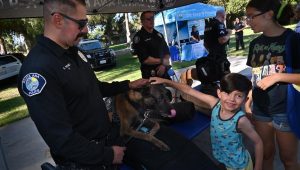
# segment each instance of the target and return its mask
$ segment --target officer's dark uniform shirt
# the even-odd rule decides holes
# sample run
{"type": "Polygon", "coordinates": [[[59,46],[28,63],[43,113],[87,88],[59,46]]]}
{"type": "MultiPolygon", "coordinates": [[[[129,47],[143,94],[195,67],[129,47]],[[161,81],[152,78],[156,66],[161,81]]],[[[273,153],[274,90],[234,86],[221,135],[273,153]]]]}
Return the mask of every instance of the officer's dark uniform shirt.
{"type": "MultiPolygon", "coordinates": [[[[146,59],[150,56],[156,58],[163,58],[165,55],[170,54],[169,49],[162,34],[157,31],[154,29],[152,33],[147,32],[142,26],[141,30],[136,33],[133,39],[133,47],[135,50],[141,64],[140,70],[141,69],[143,79],[144,78],[148,78],[152,76],[157,76],[150,73],[153,69],[155,71],[159,64],[155,65],[151,65],[143,64],[146,59]]],[[[161,77],[168,78],[169,78],[166,71],[166,74],[161,77]]]]}
{"type": "Polygon", "coordinates": [[[228,34],[227,30],[224,24],[215,18],[213,18],[207,23],[205,27],[204,38],[204,42],[205,46],[210,53],[219,54],[217,55],[222,56],[225,58],[227,57],[226,50],[226,44],[228,43],[221,44],[218,42],[218,38],[225,36],[228,34]]]}
{"type": "Polygon", "coordinates": [[[100,142],[95,142],[104,139],[109,132],[111,127],[103,97],[110,96],[129,90],[128,81],[108,83],[98,81],[90,66],[87,62],[80,58],[76,47],[69,48],[68,50],[64,49],[51,40],[41,35],[37,40],[37,45],[31,50],[22,67],[19,76],[18,85],[18,89],[27,104],[30,115],[41,135],[50,148],[52,156],[56,163],[69,161],[79,163],[85,165],[111,165],[113,158],[113,151],[111,147],[107,146],[100,142]]]}
{"type": "MultiPolygon", "coordinates": [[[[245,27],[241,21],[239,22],[234,24],[234,28],[236,31],[241,29],[245,27]]],[[[243,31],[238,31],[240,32],[235,32],[236,35],[243,35],[243,31]]]]}

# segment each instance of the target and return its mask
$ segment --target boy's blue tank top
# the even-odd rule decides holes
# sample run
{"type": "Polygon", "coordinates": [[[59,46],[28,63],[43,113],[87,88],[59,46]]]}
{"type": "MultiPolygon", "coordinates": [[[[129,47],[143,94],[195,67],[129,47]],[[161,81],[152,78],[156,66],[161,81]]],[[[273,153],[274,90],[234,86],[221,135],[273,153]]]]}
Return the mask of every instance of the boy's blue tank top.
{"type": "Polygon", "coordinates": [[[242,142],[242,134],[237,131],[238,121],[241,117],[245,116],[245,113],[241,110],[234,114],[231,118],[226,120],[221,120],[220,115],[221,105],[219,101],[216,106],[213,108],[212,112],[210,129],[210,133],[212,145],[213,156],[220,162],[226,165],[227,168],[239,169],[240,168],[245,168],[248,163],[249,159],[249,155],[242,142]]]}

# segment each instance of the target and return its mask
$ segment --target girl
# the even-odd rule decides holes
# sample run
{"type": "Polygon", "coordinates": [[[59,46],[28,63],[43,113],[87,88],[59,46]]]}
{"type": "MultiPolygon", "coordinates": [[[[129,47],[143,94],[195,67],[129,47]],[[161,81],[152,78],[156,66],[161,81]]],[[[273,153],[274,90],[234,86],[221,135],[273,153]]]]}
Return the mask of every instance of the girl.
{"type": "MultiPolygon", "coordinates": [[[[253,85],[252,96],[253,100],[252,111],[256,130],[262,139],[264,146],[264,153],[263,170],[272,170],[275,151],[275,144],[277,141],[278,145],[280,158],[283,163],[286,170],[295,170],[300,168],[297,162],[298,140],[291,131],[288,123],[286,106],[287,92],[287,83],[300,84],[300,76],[299,71],[300,67],[299,56],[285,56],[285,43],[289,34],[293,31],[285,28],[280,24],[288,24],[289,19],[293,16],[293,11],[290,5],[285,4],[281,4],[279,0],[251,0],[246,7],[247,22],[255,33],[262,32],[262,35],[256,38],[250,43],[247,64],[248,66],[252,67],[252,79],[253,85]],[[286,73],[286,57],[292,57],[293,67],[295,73],[291,74],[286,73]]],[[[246,110],[250,110],[250,100],[247,101],[246,110]]]]}

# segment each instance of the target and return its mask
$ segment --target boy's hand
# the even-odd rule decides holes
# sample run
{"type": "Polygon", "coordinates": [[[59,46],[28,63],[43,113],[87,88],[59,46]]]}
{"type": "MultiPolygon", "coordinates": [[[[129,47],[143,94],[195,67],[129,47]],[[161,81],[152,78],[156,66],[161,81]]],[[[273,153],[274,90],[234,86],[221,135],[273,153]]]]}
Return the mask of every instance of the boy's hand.
{"type": "Polygon", "coordinates": [[[147,79],[138,79],[129,83],[129,88],[132,89],[137,89],[142,87],[149,83],[149,80],[147,79]]]}
{"type": "Polygon", "coordinates": [[[165,83],[165,80],[167,80],[162,78],[156,77],[150,77],[149,80],[150,83],[153,84],[161,84],[165,83]]]}

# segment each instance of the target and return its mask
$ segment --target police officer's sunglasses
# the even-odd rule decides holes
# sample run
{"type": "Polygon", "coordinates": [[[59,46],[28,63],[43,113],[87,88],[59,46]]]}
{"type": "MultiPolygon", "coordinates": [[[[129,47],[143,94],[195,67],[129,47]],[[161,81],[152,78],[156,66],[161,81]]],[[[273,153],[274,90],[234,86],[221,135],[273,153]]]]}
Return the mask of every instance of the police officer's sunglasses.
{"type": "Polygon", "coordinates": [[[52,16],[56,13],[64,17],[65,18],[70,20],[78,24],[79,28],[78,26],[79,30],[81,30],[87,25],[88,21],[88,19],[84,19],[78,20],[68,16],[62,13],[58,12],[54,12],[50,14],[52,15],[52,16]]]}

